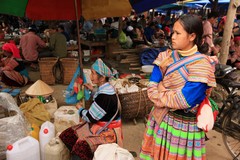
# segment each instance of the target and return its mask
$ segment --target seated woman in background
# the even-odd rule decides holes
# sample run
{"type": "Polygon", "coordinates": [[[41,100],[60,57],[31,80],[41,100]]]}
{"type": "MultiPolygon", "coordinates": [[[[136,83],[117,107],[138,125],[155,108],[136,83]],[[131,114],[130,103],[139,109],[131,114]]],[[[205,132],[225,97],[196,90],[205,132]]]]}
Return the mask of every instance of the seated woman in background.
{"type": "MultiPolygon", "coordinates": [[[[114,72],[100,59],[97,59],[94,63],[91,68],[91,75],[90,77],[93,84],[97,84],[98,88],[93,97],[93,102],[88,110],[83,108],[80,103],[76,106],[79,110],[79,116],[86,122],[79,125],[71,127],[62,132],[59,137],[67,147],[71,151],[72,159],[76,159],[92,160],[95,151],[99,145],[109,143],[117,143],[122,147],[122,140],[121,119],[120,117],[118,97],[112,85],[107,81],[112,77],[114,72]]],[[[85,85],[89,90],[93,91],[93,86],[86,84],[85,85]]]]}
{"type": "Polygon", "coordinates": [[[1,81],[7,85],[10,86],[20,87],[24,86],[28,83],[29,79],[28,73],[20,57],[18,48],[16,46],[14,47],[15,44],[11,43],[6,43],[2,46],[3,54],[3,58],[1,58],[0,65],[0,69],[1,81]]]}

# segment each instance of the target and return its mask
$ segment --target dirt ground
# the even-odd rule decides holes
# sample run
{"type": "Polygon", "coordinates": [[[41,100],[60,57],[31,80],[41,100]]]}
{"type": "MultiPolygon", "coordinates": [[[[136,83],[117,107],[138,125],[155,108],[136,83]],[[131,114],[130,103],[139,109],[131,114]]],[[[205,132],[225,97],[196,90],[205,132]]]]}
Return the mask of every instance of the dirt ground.
{"type": "MultiPolygon", "coordinates": [[[[141,119],[137,119],[137,124],[136,124],[131,120],[123,120],[123,126],[124,144],[124,148],[137,154],[137,158],[136,156],[135,159],[139,159],[138,157],[142,140],[145,127],[145,123],[143,118],[141,119]]],[[[210,160],[230,160],[232,159],[230,155],[224,145],[222,139],[221,134],[215,131],[210,131],[210,132],[206,134],[208,135],[209,139],[211,139],[206,142],[207,150],[207,159],[210,160]]],[[[51,86],[54,90],[53,97],[57,100],[58,106],[58,107],[66,105],[64,101],[63,92],[67,87],[67,85],[57,84],[51,86]]],[[[121,72],[130,73],[132,72],[128,70],[128,66],[120,64],[118,61],[110,60],[109,61],[113,66],[114,67],[121,72]]],[[[34,72],[29,70],[30,78],[34,81],[40,79],[40,75],[39,72],[34,72]]],[[[90,64],[85,62],[84,67],[85,68],[89,68],[90,64]]],[[[21,92],[24,93],[24,92],[30,85],[27,86],[23,88],[22,88],[21,92]]]]}

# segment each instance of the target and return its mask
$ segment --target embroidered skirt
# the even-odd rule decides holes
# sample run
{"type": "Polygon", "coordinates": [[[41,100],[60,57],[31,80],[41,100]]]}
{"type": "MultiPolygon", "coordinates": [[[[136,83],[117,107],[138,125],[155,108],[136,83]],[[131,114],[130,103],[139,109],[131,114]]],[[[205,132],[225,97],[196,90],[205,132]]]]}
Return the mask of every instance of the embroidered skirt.
{"type": "Polygon", "coordinates": [[[150,117],[148,120],[145,132],[141,150],[140,155],[140,159],[147,160],[206,160],[205,137],[205,133],[198,128],[196,124],[196,117],[187,117],[170,111],[166,115],[160,125],[157,124],[153,117],[150,117]]]}

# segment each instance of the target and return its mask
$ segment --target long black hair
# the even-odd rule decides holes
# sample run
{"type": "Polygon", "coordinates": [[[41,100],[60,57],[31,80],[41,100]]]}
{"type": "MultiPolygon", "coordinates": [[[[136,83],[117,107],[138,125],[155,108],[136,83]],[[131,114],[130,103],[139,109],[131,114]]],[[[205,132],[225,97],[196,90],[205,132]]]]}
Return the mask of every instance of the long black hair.
{"type": "Polygon", "coordinates": [[[198,47],[198,51],[202,53],[207,53],[208,51],[208,47],[209,47],[207,43],[203,42],[203,27],[201,18],[199,16],[192,14],[188,14],[180,16],[178,20],[179,20],[186,32],[189,34],[195,33],[196,34],[196,38],[195,38],[194,42],[197,46],[198,47]]]}

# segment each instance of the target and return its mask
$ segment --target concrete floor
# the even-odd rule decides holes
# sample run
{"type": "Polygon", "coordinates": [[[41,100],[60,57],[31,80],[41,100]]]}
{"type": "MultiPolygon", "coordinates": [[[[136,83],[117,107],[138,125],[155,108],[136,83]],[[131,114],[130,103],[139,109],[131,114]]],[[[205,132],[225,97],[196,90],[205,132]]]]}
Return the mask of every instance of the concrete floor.
{"type": "MultiPolygon", "coordinates": [[[[123,120],[123,124],[124,144],[124,148],[128,149],[130,151],[136,152],[137,156],[135,159],[139,159],[138,157],[142,140],[143,136],[143,133],[145,128],[144,119],[137,119],[137,124],[135,125],[132,120],[123,120]]],[[[221,134],[215,131],[210,131],[210,132],[206,134],[208,135],[209,139],[211,139],[206,142],[207,150],[207,159],[210,160],[230,160],[232,159],[230,155],[224,145],[222,139],[221,134]]],[[[65,105],[66,105],[64,101],[63,92],[67,87],[67,85],[58,84],[50,86],[54,89],[53,97],[57,99],[58,107],[65,105]]],[[[116,69],[121,69],[122,72],[126,72],[131,73],[128,69],[127,71],[127,66],[121,65],[116,61],[110,60],[110,61],[116,69]],[[125,67],[125,71],[123,71],[124,66],[125,67]]],[[[39,72],[35,72],[29,71],[30,76],[33,81],[40,79],[40,77],[39,72]]],[[[22,88],[22,94],[29,86],[29,85],[22,88]]],[[[84,67],[87,68],[91,65],[88,64],[84,64],[84,67]]]]}

